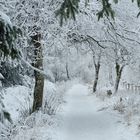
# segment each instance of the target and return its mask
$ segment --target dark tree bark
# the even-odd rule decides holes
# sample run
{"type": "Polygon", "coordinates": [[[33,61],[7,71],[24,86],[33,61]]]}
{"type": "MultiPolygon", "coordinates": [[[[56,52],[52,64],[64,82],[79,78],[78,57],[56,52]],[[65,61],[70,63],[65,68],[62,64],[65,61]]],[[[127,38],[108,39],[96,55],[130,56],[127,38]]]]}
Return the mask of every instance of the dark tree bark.
{"type": "MultiPolygon", "coordinates": [[[[35,81],[34,94],[33,105],[32,112],[34,112],[38,110],[42,107],[43,96],[44,82],[44,78],[43,74],[40,73],[36,71],[34,71],[35,81]]],[[[32,40],[34,47],[34,54],[35,60],[34,67],[39,69],[43,70],[43,61],[42,50],[42,46],[40,42],[41,40],[41,34],[37,33],[36,35],[32,36],[32,40]]]]}
{"type": "Polygon", "coordinates": [[[97,87],[99,76],[100,64],[97,64],[95,67],[95,78],[93,86],[93,92],[96,92],[97,88],[97,87]]]}
{"type": "Polygon", "coordinates": [[[116,76],[115,89],[115,94],[118,90],[120,81],[122,73],[124,66],[120,66],[116,61],[116,76]]]}
{"type": "Polygon", "coordinates": [[[68,67],[68,63],[66,61],[66,69],[67,79],[71,79],[70,78],[68,67]]]}
{"type": "Polygon", "coordinates": [[[101,55],[100,53],[97,64],[95,61],[95,59],[93,55],[95,69],[95,77],[93,87],[93,93],[95,93],[97,89],[98,80],[99,78],[100,64],[101,55]]]}

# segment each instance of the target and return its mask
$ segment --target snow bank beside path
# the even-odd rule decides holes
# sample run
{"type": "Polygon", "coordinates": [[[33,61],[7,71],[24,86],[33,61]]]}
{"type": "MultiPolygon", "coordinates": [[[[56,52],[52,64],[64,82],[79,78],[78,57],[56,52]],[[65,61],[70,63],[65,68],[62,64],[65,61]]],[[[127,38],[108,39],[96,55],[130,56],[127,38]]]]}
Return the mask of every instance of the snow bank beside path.
{"type": "Polygon", "coordinates": [[[17,87],[13,86],[15,87],[10,87],[6,89],[5,90],[4,98],[3,102],[7,111],[9,112],[13,121],[15,121],[19,120],[20,114],[22,110],[29,109],[32,105],[32,96],[31,89],[25,86],[15,86],[17,87]]]}

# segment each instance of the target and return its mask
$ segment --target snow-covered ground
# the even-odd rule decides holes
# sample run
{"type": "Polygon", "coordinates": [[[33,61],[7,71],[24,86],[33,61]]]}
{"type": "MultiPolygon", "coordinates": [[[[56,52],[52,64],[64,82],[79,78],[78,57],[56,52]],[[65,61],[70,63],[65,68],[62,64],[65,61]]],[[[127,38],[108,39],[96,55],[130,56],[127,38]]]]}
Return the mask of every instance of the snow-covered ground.
{"type": "Polygon", "coordinates": [[[16,122],[17,121],[18,121],[21,116],[20,116],[22,111],[25,110],[29,110],[32,105],[32,90],[29,88],[25,86],[15,86],[7,88],[4,91],[4,97],[3,102],[7,111],[10,113],[12,121],[16,122]]]}
{"type": "MultiPolygon", "coordinates": [[[[110,97],[107,96],[105,90],[99,91],[95,94],[91,94],[90,90],[89,85],[84,83],[80,83],[79,80],[71,80],[73,81],[64,82],[55,84],[45,80],[44,97],[44,104],[46,108],[39,112],[26,117],[19,123],[15,123],[15,127],[12,127],[10,140],[57,140],[106,140],[110,139],[115,140],[139,140],[140,138],[139,131],[140,133],[139,126],[139,94],[127,93],[121,89],[122,91],[117,94],[110,97]],[[121,103],[119,98],[122,97],[123,101],[121,103]],[[62,98],[64,94],[64,99],[62,98]]],[[[5,89],[4,103],[6,108],[10,113],[12,118],[14,122],[17,122],[22,114],[21,113],[30,106],[32,101],[31,89],[24,86],[18,86],[16,87],[12,87],[5,89]]]]}
{"type": "Polygon", "coordinates": [[[110,140],[108,139],[115,140],[137,140],[140,138],[136,135],[135,128],[130,128],[122,123],[123,119],[122,115],[120,115],[114,112],[114,113],[108,110],[104,110],[105,105],[103,101],[102,103],[101,100],[94,96],[89,94],[89,91],[87,86],[79,84],[75,85],[66,93],[65,98],[66,102],[64,105],[62,112],[59,113],[62,117],[62,121],[58,128],[58,140],[110,140]]]}

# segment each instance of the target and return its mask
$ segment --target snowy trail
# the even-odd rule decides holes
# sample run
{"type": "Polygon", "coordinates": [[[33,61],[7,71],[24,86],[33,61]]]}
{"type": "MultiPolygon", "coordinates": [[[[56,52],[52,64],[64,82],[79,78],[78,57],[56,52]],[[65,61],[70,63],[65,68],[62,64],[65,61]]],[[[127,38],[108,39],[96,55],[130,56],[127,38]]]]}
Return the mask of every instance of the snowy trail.
{"type": "Polygon", "coordinates": [[[103,111],[99,111],[97,110],[101,108],[101,104],[98,99],[88,95],[88,89],[86,86],[78,84],[74,86],[67,92],[66,96],[66,100],[67,102],[64,107],[63,114],[62,112],[63,121],[62,125],[59,128],[58,136],[58,140],[110,140],[138,140],[138,139],[135,135],[131,133],[120,123],[118,123],[119,119],[118,117],[107,112],[103,111]]]}

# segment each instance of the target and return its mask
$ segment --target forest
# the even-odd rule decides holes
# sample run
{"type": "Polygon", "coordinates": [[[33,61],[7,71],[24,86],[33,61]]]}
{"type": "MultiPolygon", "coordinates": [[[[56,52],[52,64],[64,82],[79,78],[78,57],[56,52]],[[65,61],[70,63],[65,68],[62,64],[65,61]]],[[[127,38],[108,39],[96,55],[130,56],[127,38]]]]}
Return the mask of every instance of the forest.
{"type": "Polygon", "coordinates": [[[140,0],[0,0],[0,140],[110,140],[140,140],[140,16],[140,0]]]}

